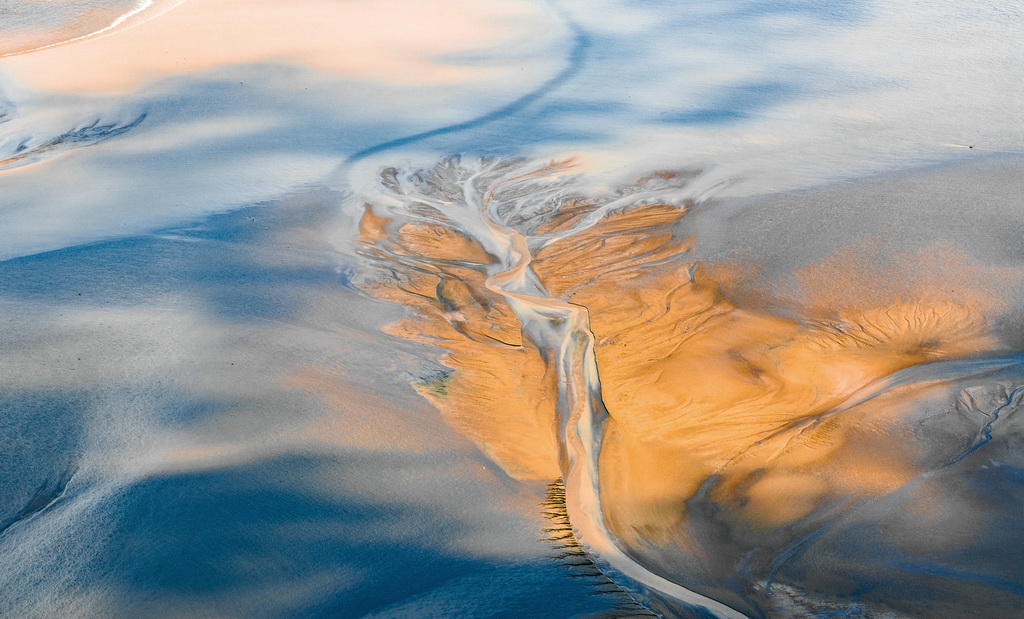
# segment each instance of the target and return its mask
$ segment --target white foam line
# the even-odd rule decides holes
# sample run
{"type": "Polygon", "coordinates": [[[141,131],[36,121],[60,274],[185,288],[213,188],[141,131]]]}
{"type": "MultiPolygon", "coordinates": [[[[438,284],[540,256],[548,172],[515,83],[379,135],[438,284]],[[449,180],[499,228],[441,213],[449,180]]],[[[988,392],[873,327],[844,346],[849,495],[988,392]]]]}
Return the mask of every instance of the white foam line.
{"type": "MultiPolygon", "coordinates": [[[[83,35],[30,49],[4,54],[0,54],[0,58],[31,53],[80,41],[98,36],[115,29],[129,19],[149,9],[154,4],[154,0],[142,0],[134,9],[120,16],[107,26],[99,30],[83,35]]],[[[181,2],[171,5],[175,6],[181,2]]]]}

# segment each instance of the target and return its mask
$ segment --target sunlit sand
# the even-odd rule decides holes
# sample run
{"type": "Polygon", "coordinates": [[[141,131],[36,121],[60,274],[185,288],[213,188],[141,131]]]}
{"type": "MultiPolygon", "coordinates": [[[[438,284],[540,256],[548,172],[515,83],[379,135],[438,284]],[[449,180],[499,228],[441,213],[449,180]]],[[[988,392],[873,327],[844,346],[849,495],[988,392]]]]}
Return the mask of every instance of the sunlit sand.
{"type": "Polygon", "coordinates": [[[0,615],[15,617],[648,617],[1011,617],[1021,609],[1024,445],[1024,228],[1022,12],[1009,0],[931,3],[681,3],[620,0],[0,0],[0,615]]]}
{"type": "Polygon", "coordinates": [[[516,3],[486,8],[457,0],[429,6],[409,0],[338,2],[319,0],[283,3],[261,0],[246,3],[244,11],[233,3],[216,0],[187,0],[160,17],[120,32],[116,37],[91,38],[69,45],[42,49],[5,59],[5,69],[27,86],[44,91],[102,94],[128,92],[158,78],[203,73],[217,68],[250,63],[275,63],[304,66],[344,77],[416,84],[455,83],[480,77],[484,69],[433,62],[432,57],[473,50],[495,39],[515,40],[521,34],[515,30],[516,19],[528,21],[533,7],[516,3]],[[317,29],[308,28],[311,19],[317,20],[317,29]],[[421,28],[429,20],[435,27],[421,28]]]}
{"type": "MultiPolygon", "coordinates": [[[[556,194],[543,180],[531,185],[540,199],[518,209],[535,215],[513,224],[535,249],[528,266],[548,295],[587,309],[595,341],[602,399],[610,414],[600,445],[601,508],[608,526],[630,548],[677,546],[684,553],[699,552],[688,528],[688,504],[710,489],[707,497],[750,527],[762,530],[794,524],[824,505],[853,502],[892,493],[931,467],[914,448],[900,443],[911,385],[850,403],[851,399],[904,368],[998,350],[1002,346],[991,330],[992,320],[1007,306],[1000,290],[1020,279],[1013,271],[977,264],[955,245],[943,244],[891,261],[870,238],[792,274],[788,288],[772,290],[730,265],[706,265],[694,260],[684,224],[692,203],[652,203],[644,194],[649,182],[686,184],[685,178],[670,172],[643,179],[616,194],[638,196],[609,211],[609,197],[556,194]],[[955,296],[948,291],[950,277],[960,282],[955,296]]],[[[414,201],[405,215],[367,204],[360,225],[360,240],[379,271],[360,286],[375,297],[411,307],[412,316],[388,327],[391,334],[442,348],[449,372],[423,384],[421,393],[511,475],[522,479],[558,477],[558,361],[524,335],[512,309],[486,282],[503,257],[489,254],[458,217],[460,197],[451,193],[453,202],[414,201]]],[[[443,193],[458,174],[445,162],[437,172],[425,172],[424,187],[443,193]]],[[[521,190],[509,190],[508,201],[533,200],[521,190]]]]}

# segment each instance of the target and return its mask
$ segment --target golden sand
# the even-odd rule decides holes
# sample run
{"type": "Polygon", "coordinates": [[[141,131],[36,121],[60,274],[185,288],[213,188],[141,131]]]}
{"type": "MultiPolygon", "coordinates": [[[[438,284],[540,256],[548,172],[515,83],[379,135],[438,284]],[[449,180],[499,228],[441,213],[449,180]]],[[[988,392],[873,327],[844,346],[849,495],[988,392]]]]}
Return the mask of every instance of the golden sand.
{"type": "Polygon", "coordinates": [[[387,271],[385,279],[363,283],[363,289],[378,298],[406,305],[416,310],[414,316],[387,326],[387,333],[447,350],[442,362],[453,370],[452,375],[422,382],[419,391],[442,411],[446,419],[474,442],[509,474],[517,478],[550,479],[558,476],[555,402],[557,395],[556,377],[533,344],[522,337],[518,320],[505,300],[486,289],[480,268],[492,260],[478,243],[453,230],[435,225],[398,223],[376,215],[368,205],[360,225],[361,241],[387,271]],[[428,264],[413,259],[422,256],[438,259],[428,264]]]}
{"type": "MultiPolygon", "coordinates": [[[[948,244],[884,260],[890,249],[870,241],[835,253],[820,264],[801,269],[777,293],[777,305],[800,310],[800,320],[765,311],[767,293],[742,267],[700,265],[690,256],[691,241],[676,230],[688,207],[655,203],[611,214],[587,230],[551,242],[535,252],[531,267],[550,295],[589,309],[604,400],[611,415],[599,461],[603,506],[611,529],[630,542],[661,539],[685,520],[686,502],[713,475],[719,476],[711,500],[730,502],[753,525],[775,526],[799,519],[825,500],[842,500],[890,492],[920,472],[913,453],[893,441],[877,440],[897,432],[902,409],[888,396],[834,415],[824,415],[864,386],[914,364],[978,353],[999,345],[990,332],[989,315],[1000,308],[999,291],[1010,274],[972,263],[968,254],[948,244]]],[[[379,298],[411,307],[413,316],[389,327],[390,334],[444,348],[443,363],[453,370],[442,391],[422,390],[453,425],[469,436],[514,478],[557,477],[556,374],[535,346],[520,334],[520,325],[507,302],[484,286],[485,266],[494,260],[479,244],[448,226],[387,219],[368,206],[360,228],[365,253],[376,263],[380,276],[363,283],[364,290],[379,298]]],[[[535,235],[567,230],[596,209],[594,201],[567,202],[535,235]]]]}

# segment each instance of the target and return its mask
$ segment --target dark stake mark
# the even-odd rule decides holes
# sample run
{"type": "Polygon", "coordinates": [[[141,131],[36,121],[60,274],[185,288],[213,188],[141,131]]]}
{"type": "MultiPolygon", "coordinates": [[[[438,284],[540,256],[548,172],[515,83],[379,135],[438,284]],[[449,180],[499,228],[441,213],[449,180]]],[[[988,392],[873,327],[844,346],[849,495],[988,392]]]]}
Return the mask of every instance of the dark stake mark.
{"type": "Polygon", "coordinates": [[[552,544],[558,551],[550,556],[567,569],[570,577],[587,579],[595,595],[610,596],[615,602],[615,608],[600,615],[601,619],[619,619],[635,617],[659,617],[631,596],[630,592],[620,586],[603,573],[599,567],[593,562],[575,536],[567,513],[565,495],[564,481],[559,479],[549,484],[545,499],[541,504],[543,516],[550,521],[551,525],[542,529],[546,534],[545,540],[552,544]]]}

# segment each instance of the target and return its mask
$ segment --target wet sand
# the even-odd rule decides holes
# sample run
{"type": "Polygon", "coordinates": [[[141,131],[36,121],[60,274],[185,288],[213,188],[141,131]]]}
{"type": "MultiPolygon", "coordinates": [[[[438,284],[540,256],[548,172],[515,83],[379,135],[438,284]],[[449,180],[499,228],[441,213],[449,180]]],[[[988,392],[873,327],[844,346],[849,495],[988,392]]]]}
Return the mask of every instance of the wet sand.
{"type": "MultiPolygon", "coordinates": [[[[658,203],[651,193],[686,186],[686,176],[662,172],[604,196],[581,196],[557,179],[568,170],[484,163],[481,168],[509,166],[503,181],[469,181],[481,164],[452,161],[413,175],[419,188],[402,190],[406,211],[366,205],[359,238],[382,274],[360,285],[372,295],[417,309],[412,317],[389,327],[390,333],[446,349],[442,362],[451,369],[442,391],[420,391],[510,474],[519,478],[550,477],[560,452],[551,442],[556,428],[566,432],[551,376],[558,376],[557,352],[516,333],[515,313],[485,282],[509,259],[486,244],[501,243],[458,213],[480,207],[457,192],[481,191],[493,199],[486,213],[523,233],[532,251],[527,262],[533,289],[587,310],[594,340],[601,399],[609,417],[598,437],[601,518],[630,556],[687,568],[660,574],[717,589],[726,574],[671,558],[676,555],[700,558],[718,543],[714,535],[697,535],[711,505],[728,514],[728,525],[762,533],[768,541],[781,531],[801,530],[837,504],[851,506],[895,493],[956,454],[962,443],[908,444],[905,425],[930,400],[917,385],[888,387],[887,377],[938,362],[998,354],[1009,346],[995,334],[1011,310],[1022,276],[1021,268],[988,264],[951,242],[900,252],[889,241],[868,238],[836,249],[822,260],[777,275],[783,286],[759,278],[753,265],[697,260],[685,223],[694,202],[658,203]],[[528,188],[505,189],[514,177],[528,188]]],[[[749,611],[747,593],[725,592],[726,599],[749,611]]],[[[393,173],[385,171],[381,186],[397,191],[393,173]]],[[[968,362],[963,376],[979,374],[968,362]]]]}
{"type": "Polygon", "coordinates": [[[1020,11],[1009,3],[927,6],[573,3],[362,0],[0,3],[0,183],[0,322],[0,469],[0,613],[21,616],[404,616],[513,614],[556,617],[648,607],[666,616],[1009,616],[1021,605],[1021,454],[1022,238],[1020,11]],[[562,493],[558,526],[603,576],[570,578],[542,540],[551,487],[562,493]]]}

